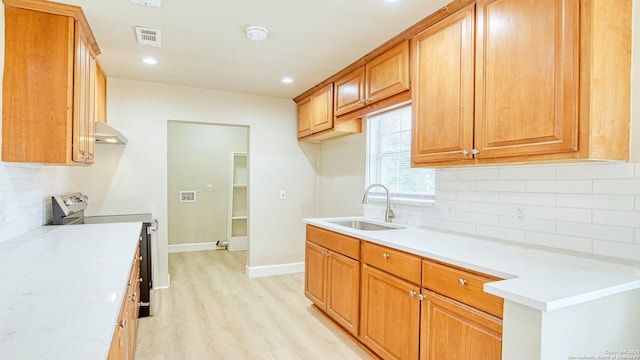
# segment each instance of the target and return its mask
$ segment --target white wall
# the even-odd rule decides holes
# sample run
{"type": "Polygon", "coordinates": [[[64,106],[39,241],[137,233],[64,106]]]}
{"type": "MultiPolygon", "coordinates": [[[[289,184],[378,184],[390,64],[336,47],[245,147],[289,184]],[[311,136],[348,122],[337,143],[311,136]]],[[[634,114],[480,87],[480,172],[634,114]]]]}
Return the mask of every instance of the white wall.
{"type": "Polygon", "coordinates": [[[363,209],[361,203],[365,182],[364,178],[366,153],[364,144],[366,139],[364,130],[363,133],[326,141],[320,143],[321,156],[319,169],[319,190],[320,194],[319,201],[319,217],[362,215],[363,209]]]}
{"type": "Polygon", "coordinates": [[[249,126],[249,150],[250,192],[249,219],[250,237],[248,267],[255,267],[302,262],[304,257],[304,228],[301,218],[317,216],[317,174],[318,146],[314,144],[298,144],[296,137],[296,106],[291,100],[108,78],[108,121],[129,139],[127,146],[99,146],[96,156],[96,165],[90,168],[73,169],[72,187],[88,194],[93,201],[89,210],[90,214],[130,212],[152,212],[161,224],[156,243],[154,287],[168,284],[167,237],[167,121],[172,120],[249,126]],[[282,187],[288,191],[288,200],[279,200],[279,191],[282,187]]]}

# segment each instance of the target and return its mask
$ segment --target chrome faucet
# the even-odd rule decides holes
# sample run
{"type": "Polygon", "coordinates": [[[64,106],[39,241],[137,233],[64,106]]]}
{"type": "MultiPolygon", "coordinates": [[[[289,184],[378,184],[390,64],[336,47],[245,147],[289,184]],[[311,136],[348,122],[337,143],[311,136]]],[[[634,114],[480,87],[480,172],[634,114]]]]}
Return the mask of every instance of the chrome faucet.
{"type": "Polygon", "coordinates": [[[390,204],[390,193],[388,189],[388,188],[381,184],[370,184],[365,190],[362,201],[362,204],[367,204],[368,202],[368,194],[371,188],[378,186],[384,189],[386,193],[386,202],[387,200],[385,215],[385,222],[391,223],[395,218],[395,214],[393,210],[391,209],[390,204]]]}

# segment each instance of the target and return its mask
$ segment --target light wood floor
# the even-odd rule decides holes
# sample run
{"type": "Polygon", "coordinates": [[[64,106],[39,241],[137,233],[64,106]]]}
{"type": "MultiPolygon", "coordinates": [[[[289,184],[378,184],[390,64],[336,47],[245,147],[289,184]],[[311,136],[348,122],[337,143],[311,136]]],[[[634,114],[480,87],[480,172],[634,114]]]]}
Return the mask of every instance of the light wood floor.
{"type": "Polygon", "coordinates": [[[140,319],[135,356],[137,360],[154,359],[178,360],[189,359],[372,359],[369,355],[351,341],[311,307],[310,302],[304,296],[304,277],[303,273],[262,278],[250,279],[244,275],[246,252],[231,252],[220,250],[169,254],[170,289],[152,291],[152,316],[140,319]]]}

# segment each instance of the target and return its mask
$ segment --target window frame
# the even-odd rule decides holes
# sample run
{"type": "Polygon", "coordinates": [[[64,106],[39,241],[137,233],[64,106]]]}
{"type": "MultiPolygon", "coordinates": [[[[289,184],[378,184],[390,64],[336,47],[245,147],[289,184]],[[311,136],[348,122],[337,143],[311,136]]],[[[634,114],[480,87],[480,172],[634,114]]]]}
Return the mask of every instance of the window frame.
{"type": "MultiPolygon", "coordinates": [[[[396,151],[391,152],[380,155],[380,154],[372,155],[379,158],[383,156],[406,154],[409,156],[409,168],[418,171],[429,171],[433,172],[433,194],[429,194],[425,189],[424,193],[418,195],[393,191],[389,189],[391,193],[391,199],[396,203],[419,204],[435,203],[436,191],[435,169],[431,168],[419,168],[411,167],[410,163],[411,159],[411,145],[409,144],[408,150],[396,151]]],[[[372,134],[371,121],[377,117],[383,116],[390,113],[407,109],[412,113],[411,105],[407,105],[388,110],[366,118],[365,129],[366,144],[365,159],[365,188],[372,184],[380,184],[379,178],[372,180],[372,176],[377,177],[372,174],[371,158],[372,142],[371,138],[372,134]]],[[[379,187],[373,187],[369,193],[369,199],[375,202],[386,201],[386,193],[379,187]]],[[[394,132],[390,132],[386,135],[395,133],[398,134],[404,132],[409,131],[410,143],[411,139],[411,127],[408,129],[402,129],[394,132]]],[[[381,184],[385,186],[389,188],[388,184],[381,184]]]]}

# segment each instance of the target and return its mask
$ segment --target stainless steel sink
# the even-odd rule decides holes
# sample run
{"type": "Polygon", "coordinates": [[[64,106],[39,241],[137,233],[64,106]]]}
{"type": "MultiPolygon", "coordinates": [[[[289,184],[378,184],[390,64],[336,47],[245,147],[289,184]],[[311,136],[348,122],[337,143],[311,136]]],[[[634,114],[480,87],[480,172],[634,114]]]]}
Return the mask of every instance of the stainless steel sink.
{"type": "Polygon", "coordinates": [[[400,229],[404,227],[398,225],[386,224],[384,225],[370,222],[361,220],[337,220],[335,221],[327,221],[333,224],[347,227],[359,230],[368,231],[374,231],[387,230],[400,229]]]}

